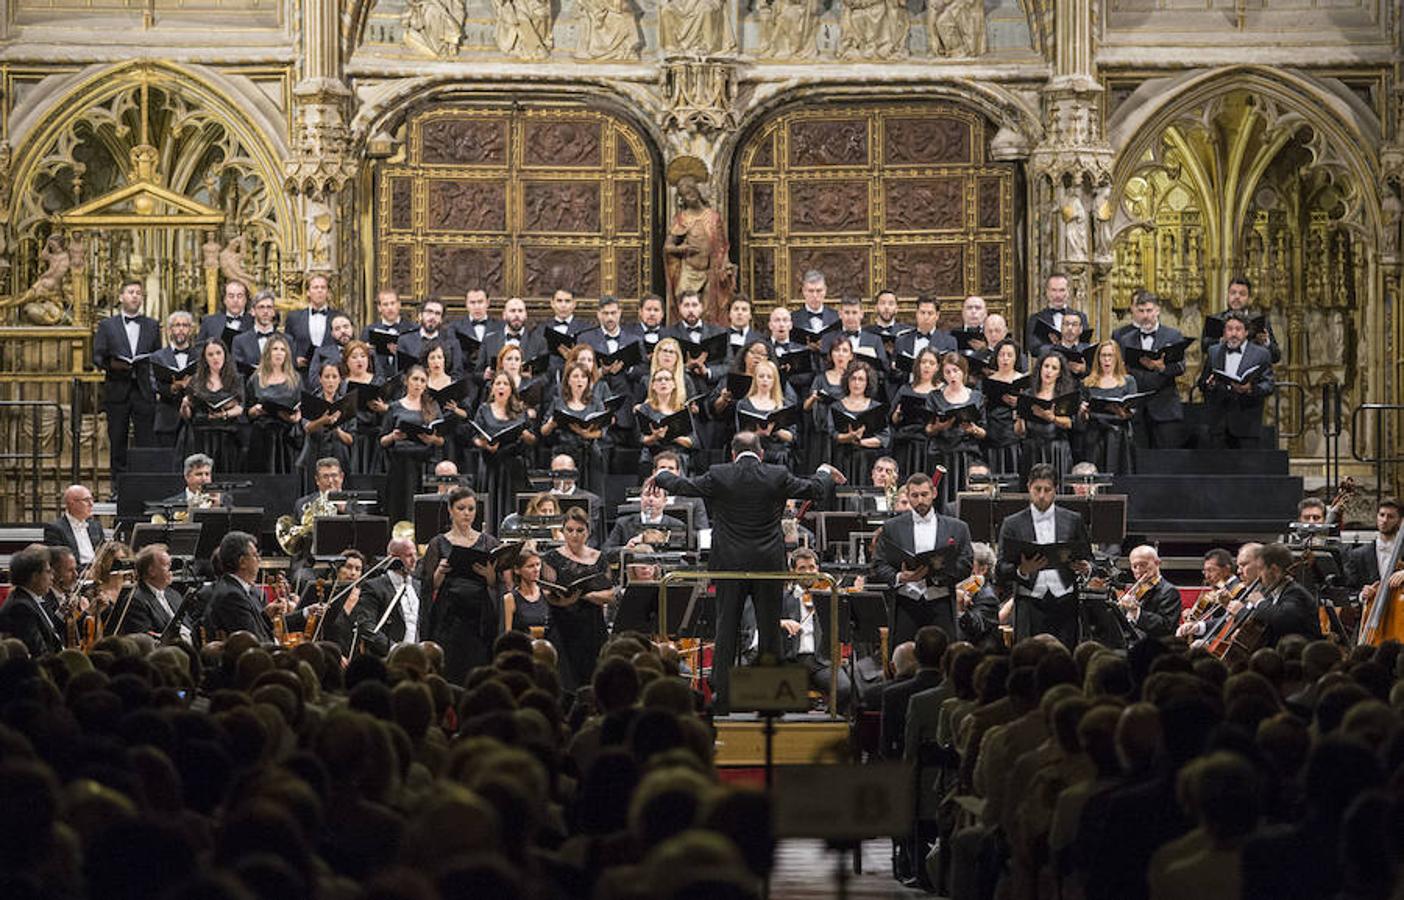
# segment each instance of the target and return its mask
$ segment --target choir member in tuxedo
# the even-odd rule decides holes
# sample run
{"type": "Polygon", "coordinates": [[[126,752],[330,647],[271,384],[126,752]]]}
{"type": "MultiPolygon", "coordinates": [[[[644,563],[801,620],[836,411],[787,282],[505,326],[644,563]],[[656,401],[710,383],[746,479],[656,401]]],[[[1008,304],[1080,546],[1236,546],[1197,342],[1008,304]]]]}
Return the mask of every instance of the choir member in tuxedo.
{"type": "Polygon", "coordinates": [[[863,330],[877,336],[881,341],[890,365],[894,356],[896,341],[899,336],[913,327],[898,320],[898,302],[895,292],[885,288],[878,291],[874,297],[874,321],[864,326],[863,330]]]}
{"type": "Polygon", "coordinates": [[[590,545],[591,526],[590,515],[576,507],[566,510],[563,526],[564,544],[545,553],[542,558],[542,578],[549,583],[569,588],[585,579],[590,580],[564,594],[548,592],[550,605],[547,638],[557,650],[563,689],[570,692],[590,683],[599,654],[607,636],[604,609],[614,598],[614,591],[609,579],[607,562],[602,552],[590,545]]]}
{"type": "Polygon", "coordinates": [[[1066,275],[1059,273],[1054,273],[1047,278],[1045,285],[1045,306],[1030,317],[1026,326],[1024,346],[1032,357],[1040,356],[1045,347],[1050,341],[1050,336],[1061,334],[1063,314],[1070,310],[1070,294],[1069,281],[1066,275]]]}
{"type": "Polygon", "coordinates": [[[854,360],[852,346],[847,340],[830,344],[826,357],[826,365],[812,377],[803,405],[805,414],[801,420],[801,447],[807,458],[802,470],[812,470],[824,459],[830,443],[829,408],[845,395],[845,374],[854,360]]]}
{"type": "Polygon", "coordinates": [[[806,349],[804,345],[794,340],[792,331],[793,323],[790,311],[782,307],[777,307],[772,310],[768,319],[768,343],[772,359],[776,360],[787,387],[798,397],[806,396],[813,374],[808,366],[796,372],[794,360],[798,360],[798,352],[806,349]]]}
{"type": "Polygon", "coordinates": [[[586,417],[603,411],[605,407],[591,387],[590,373],[585,363],[575,362],[569,364],[563,374],[563,383],[549,413],[542,419],[541,436],[552,454],[566,454],[572,459],[582,487],[589,491],[602,494],[605,488],[604,441],[607,425],[599,424],[588,428],[577,422],[567,420],[564,416],[586,417]]]}
{"type": "MultiPolygon", "coordinates": [[[[355,439],[340,410],[331,410],[316,419],[304,416],[301,422],[303,441],[297,464],[303,475],[303,488],[308,490],[315,482],[315,468],[319,460],[332,457],[340,463],[343,471],[350,471],[350,453],[355,439]]],[[[323,361],[320,370],[308,374],[317,378],[310,390],[317,396],[331,404],[341,400],[345,392],[340,365],[323,361]]]]}
{"type": "Polygon", "coordinates": [[[754,342],[764,340],[764,335],[753,328],[752,309],[751,301],[743,294],[738,293],[733,296],[728,307],[728,327],[727,362],[731,363],[748,347],[754,342]]]}
{"type": "MultiPolygon", "coordinates": [[[[709,566],[713,571],[777,571],[785,565],[785,551],[780,526],[787,498],[819,500],[845,478],[826,463],[820,467],[813,478],[799,478],[783,467],[765,464],[763,451],[754,433],[740,432],[731,443],[732,463],[713,466],[703,475],[689,480],[662,470],[644,482],[644,492],[657,489],[681,495],[699,497],[711,502],[713,537],[709,566]]],[[[754,610],[761,655],[779,656],[781,649],[780,614],[781,584],[774,581],[743,582],[728,580],[716,583],[718,619],[713,667],[714,714],[729,713],[729,672],[737,657],[744,600],[749,592],[754,610]]]]}
{"type": "Polygon", "coordinates": [[[301,372],[307,371],[314,352],[330,339],[331,317],[339,311],[330,307],[331,293],[328,276],[315,274],[308,277],[306,291],[306,307],[288,313],[285,329],[294,350],[296,368],[301,372]]]}
{"type": "Polygon", "coordinates": [[[420,327],[414,331],[404,333],[398,343],[398,358],[405,359],[412,357],[417,360],[422,360],[425,345],[432,341],[438,341],[444,348],[447,360],[446,371],[456,378],[462,370],[461,350],[456,338],[442,329],[444,310],[443,302],[436,299],[427,299],[421,304],[419,316],[420,327]]]}
{"type": "MultiPolygon", "coordinates": [[[[780,625],[783,634],[782,657],[789,664],[803,666],[809,671],[810,688],[823,693],[827,704],[834,677],[838,678],[837,701],[839,710],[847,710],[852,691],[851,682],[843,666],[834,667],[831,662],[830,639],[815,611],[815,601],[808,586],[797,584],[787,584],[781,600],[780,625]]],[[[817,554],[807,548],[797,548],[791,554],[791,569],[798,575],[817,575],[820,570],[817,554]]]]}
{"type": "Polygon", "coordinates": [[[919,472],[908,476],[906,488],[910,509],[894,516],[883,523],[875,544],[874,579],[892,586],[889,602],[893,646],[912,640],[920,626],[938,625],[949,635],[956,634],[955,586],[970,576],[973,563],[973,550],[968,526],[961,520],[939,514],[935,508],[935,488],[929,475],[919,472]],[[905,554],[925,554],[938,550],[944,551],[943,567],[937,570],[925,565],[910,567],[905,554]]]}
{"type": "MultiPolygon", "coordinates": [[[[377,319],[362,330],[360,340],[375,348],[371,335],[375,331],[398,336],[416,330],[418,326],[401,312],[401,303],[396,291],[389,289],[382,289],[376,294],[377,319]]],[[[392,377],[398,370],[397,352],[398,348],[398,340],[394,340],[387,345],[384,352],[374,349],[374,371],[382,378],[392,377]]]]}
{"type": "MultiPolygon", "coordinates": [[[[1354,547],[1345,555],[1344,572],[1347,585],[1352,589],[1373,596],[1378,589],[1382,573],[1388,565],[1398,538],[1401,519],[1401,502],[1393,497],[1385,497],[1378,502],[1376,517],[1377,533],[1374,541],[1354,547]]],[[[1396,589],[1404,585],[1404,569],[1390,572],[1388,580],[1388,589],[1396,589]]]]}
{"type": "Polygon", "coordinates": [[[1261,592],[1262,598],[1253,605],[1251,615],[1265,626],[1262,646],[1273,647],[1285,636],[1295,634],[1312,641],[1321,639],[1320,622],[1317,599],[1290,575],[1295,560],[1292,552],[1285,544],[1274,542],[1262,546],[1258,553],[1262,571],[1261,592]]]}
{"type": "Polygon", "coordinates": [[[826,335],[821,345],[825,350],[835,342],[842,340],[847,341],[853,349],[855,357],[869,364],[881,376],[877,396],[888,397],[886,382],[890,364],[882,338],[863,329],[863,311],[861,299],[852,295],[842,299],[839,310],[841,329],[826,335]]]}
{"type": "Polygon", "coordinates": [[[1022,442],[1016,426],[1017,397],[1011,393],[998,393],[989,386],[987,382],[995,381],[1008,384],[1026,375],[1017,367],[1023,355],[1015,342],[1006,338],[993,345],[995,369],[985,375],[982,393],[987,400],[986,419],[986,437],[983,447],[983,455],[996,473],[1014,473],[1023,471],[1022,442]]]}
{"type": "Polygon", "coordinates": [[[470,409],[476,407],[484,388],[483,376],[488,360],[483,349],[485,342],[502,327],[490,319],[487,293],[478,287],[467,291],[466,296],[467,316],[454,322],[448,327],[449,339],[458,341],[462,355],[462,374],[470,376],[470,385],[466,403],[470,409]]]}
{"type": "Polygon", "coordinates": [[[42,598],[50,591],[53,581],[51,554],[43,546],[31,545],[12,555],[9,565],[11,587],[5,602],[0,608],[0,633],[21,641],[27,648],[31,657],[60,652],[64,645],[62,633],[57,630],[56,624],[44,607],[42,598]]]}
{"type": "MultiPolygon", "coordinates": [[[[1262,316],[1261,328],[1250,329],[1249,339],[1268,351],[1272,365],[1281,361],[1281,350],[1272,329],[1270,317],[1266,310],[1258,311],[1251,309],[1251,296],[1252,286],[1250,280],[1243,276],[1236,276],[1230,282],[1226,296],[1227,309],[1207,317],[1223,323],[1231,313],[1238,312],[1250,323],[1258,316],[1262,316]]],[[[1208,351],[1212,343],[1211,339],[1205,338],[1201,342],[1204,350],[1208,351]]]]}
{"type": "Polygon", "coordinates": [[[244,411],[244,381],[234,370],[234,365],[224,344],[216,340],[204,343],[199,348],[196,373],[181,404],[181,415],[188,422],[187,437],[181,448],[182,453],[200,453],[212,459],[214,465],[222,471],[241,471],[243,467],[242,447],[245,442],[241,424],[244,411]]]}
{"type": "MultiPolygon", "coordinates": [[[[484,367],[483,373],[485,384],[490,381],[504,350],[509,347],[516,348],[520,354],[519,362],[524,364],[541,357],[547,350],[545,339],[528,327],[525,301],[518,297],[511,297],[504,302],[502,321],[485,339],[478,358],[484,367]]],[[[544,375],[546,372],[537,372],[532,375],[544,375]]]]}
{"type": "Polygon", "coordinates": [[[1062,327],[1057,340],[1049,345],[1064,355],[1070,374],[1080,382],[1089,372],[1089,368],[1082,354],[1091,346],[1081,339],[1086,329],[1086,321],[1083,313],[1074,310],[1065,314],[1062,319],[1062,327]]]}
{"type": "Polygon", "coordinates": [[[122,284],[118,301],[119,311],[99,322],[93,341],[93,365],[104,373],[102,401],[107,423],[112,481],[115,490],[119,475],[127,470],[129,436],[134,430],[136,446],[149,447],[155,445],[154,424],[156,398],[148,363],[145,357],[156,352],[160,345],[160,326],[156,320],[142,313],[145,295],[141,281],[129,279],[122,284]]]}
{"type": "MultiPolygon", "coordinates": [[[[1119,407],[1112,412],[1087,411],[1085,457],[1096,465],[1098,471],[1113,474],[1126,474],[1134,472],[1131,449],[1133,412],[1119,407]]],[[[1137,380],[1127,372],[1122,357],[1120,345],[1113,339],[1099,343],[1095,361],[1096,369],[1084,379],[1083,384],[1090,400],[1118,399],[1138,392],[1137,380]]]]}
{"type": "MultiPolygon", "coordinates": [[[[462,457],[462,450],[471,444],[472,437],[471,418],[473,407],[466,397],[462,400],[452,399],[441,399],[439,413],[447,420],[443,432],[445,444],[442,456],[459,462],[462,457]]],[[[456,380],[447,369],[448,361],[447,346],[437,339],[423,345],[420,361],[426,372],[428,390],[442,391],[451,386],[456,380]]]]}
{"type": "Polygon", "coordinates": [[[230,531],[222,538],[217,551],[220,571],[224,573],[214,584],[205,610],[204,625],[209,635],[217,639],[242,631],[248,631],[263,644],[274,640],[272,620],[290,610],[291,604],[283,598],[266,604],[263,592],[256,584],[261,563],[256,539],[246,532],[230,531]]]}
{"type": "MultiPolygon", "coordinates": [[[[665,507],[685,506],[691,511],[690,519],[692,527],[697,530],[708,529],[710,525],[706,504],[699,497],[668,495],[665,498],[665,507]]],[[[665,450],[654,454],[650,473],[655,475],[661,471],[668,471],[674,475],[683,476],[686,470],[684,462],[676,452],[665,450]]]]}
{"type": "Polygon", "coordinates": [[[877,376],[866,363],[855,359],[844,372],[844,396],[830,405],[827,429],[830,439],[830,461],[842,472],[866,472],[870,465],[869,458],[890,447],[890,428],[885,425],[877,432],[870,432],[863,426],[849,427],[844,418],[836,412],[839,407],[852,413],[863,413],[880,404],[870,396],[877,376]]]}
{"type": "Polygon", "coordinates": [[[309,377],[314,379],[325,362],[339,365],[343,362],[345,349],[355,335],[354,323],[348,313],[336,312],[329,317],[328,335],[320,347],[314,350],[308,369],[309,377]]]}
{"type": "Polygon", "coordinates": [[[1224,322],[1224,339],[1209,349],[1199,381],[1205,397],[1210,445],[1214,447],[1254,449],[1262,445],[1262,418],[1265,399],[1275,390],[1271,358],[1268,349],[1248,339],[1247,322],[1241,314],[1231,312],[1224,322]],[[1220,372],[1243,380],[1235,382],[1220,372]]]}
{"type": "Polygon", "coordinates": [[[940,364],[937,352],[926,347],[918,355],[913,365],[910,377],[893,395],[891,406],[891,421],[893,425],[893,454],[901,470],[909,472],[923,471],[927,467],[928,445],[927,427],[932,410],[931,402],[938,387],[940,364]],[[903,405],[912,403],[914,398],[921,403],[922,411],[919,415],[909,416],[903,412],[903,405]]]}
{"type": "Polygon", "coordinates": [[[965,489],[967,467],[978,455],[980,443],[986,438],[983,396],[979,390],[970,388],[967,383],[969,374],[965,358],[958,353],[947,352],[941,361],[942,387],[931,396],[930,400],[934,415],[927,424],[929,462],[914,471],[934,471],[934,466],[943,466],[947,474],[941,481],[938,492],[938,503],[944,508],[953,503],[958,492],[965,489]],[[957,418],[958,411],[971,406],[977,415],[973,422],[957,418]]]}
{"type": "MultiPolygon", "coordinates": [[[[717,442],[729,441],[736,431],[736,413],[737,403],[744,398],[731,395],[726,378],[720,378],[707,401],[707,416],[713,423],[713,434],[717,442]]],[[[770,361],[769,348],[764,340],[756,339],[747,344],[744,349],[733,357],[726,374],[744,374],[754,378],[757,367],[760,363],[770,361]]]]}
{"type": "Polygon", "coordinates": [[[1137,637],[1170,637],[1177,629],[1182,610],[1182,605],[1178,588],[1161,576],[1161,560],[1155,548],[1148,545],[1141,545],[1131,551],[1129,559],[1133,584],[1117,596],[1118,608],[1137,637]]]}
{"type": "Polygon", "coordinates": [[[235,337],[231,349],[232,357],[241,378],[245,378],[257,368],[270,338],[279,333],[276,329],[276,297],[271,291],[263,290],[256,295],[253,303],[252,326],[235,337]]]}
{"type": "MultiPolygon", "coordinates": [[[[354,474],[377,474],[385,470],[379,440],[383,416],[389,409],[389,404],[383,397],[366,395],[359,403],[354,421],[341,426],[351,431],[353,440],[350,450],[350,472],[354,474]]],[[[356,390],[354,384],[382,385],[386,382],[375,374],[372,360],[374,352],[372,346],[359,340],[348,343],[344,353],[345,379],[348,390],[356,390]]]]}
{"type": "Polygon", "coordinates": [[[986,320],[989,314],[986,302],[981,296],[973,295],[966,297],[962,304],[961,317],[961,330],[971,336],[971,348],[978,350],[989,349],[990,345],[984,340],[986,320]]]}
{"type": "MultiPolygon", "coordinates": [[[[1128,367],[1129,374],[1134,378],[1139,390],[1156,392],[1141,407],[1133,421],[1137,441],[1151,448],[1168,447],[1171,443],[1169,434],[1184,417],[1183,409],[1176,385],[1176,379],[1185,372],[1184,360],[1168,364],[1162,359],[1146,358],[1141,365],[1128,367]]],[[[1125,354],[1125,349],[1160,350],[1182,340],[1182,335],[1178,330],[1159,324],[1160,300],[1154,293],[1147,291],[1139,294],[1132,309],[1135,330],[1124,333],[1119,341],[1125,354]]]]}
{"type": "Polygon", "coordinates": [[[446,439],[439,433],[410,432],[405,425],[426,427],[440,417],[441,409],[427,392],[428,378],[423,366],[413,365],[404,372],[405,394],[391,404],[382,424],[380,442],[387,464],[384,504],[386,514],[393,522],[411,518],[413,498],[422,481],[426,464],[443,448],[446,439]]]}
{"type": "Polygon", "coordinates": [[[954,337],[939,328],[940,315],[938,302],[934,297],[922,296],[917,299],[915,327],[899,336],[895,343],[896,357],[899,361],[893,368],[895,375],[905,372],[905,360],[915,360],[922,350],[929,348],[940,354],[958,350],[954,337]]]}
{"type": "Polygon", "coordinates": [[[297,407],[301,398],[301,379],[293,365],[291,344],[281,335],[275,335],[267,341],[259,365],[246,381],[244,392],[247,403],[247,415],[251,423],[248,448],[245,464],[247,471],[272,474],[290,474],[297,471],[295,464],[301,443],[301,412],[297,407]]]}
{"type": "MultiPolygon", "coordinates": [[[[1031,466],[1042,463],[1051,465],[1060,477],[1069,471],[1073,463],[1070,446],[1073,416],[1059,414],[1057,410],[1034,406],[1032,410],[1033,418],[1027,419],[1016,413],[1015,430],[1024,440],[1022,454],[1025,462],[1031,466]]],[[[1067,374],[1064,357],[1054,351],[1046,349],[1035,363],[1033,383],[1023,393],[1039,400],[1052,400],[1076,389],[1076,382],[1067,374]]]]}
{"type": "MultiPolygon", "coordinates": [[[[638,327],[644,344],[645,363],[650,358],[653,350],[664,336],[666,327],[664,323],[665,313],[665,303],[659,295],[650,293],[640,298],[638,327]]],[[[640,382],[646,382],[646,378],[641,378],[640,382]]]]}
{"type": "MultiPolygon", "coordinates": [[[[738,401],[735,431],[751,430],[760,437],[766,458],[776,465],[790,466],[791,450],[795,442],[796,433],[794,427],[784,427],[771,423],[762,426],[748,415],[767,415],[783,408],[797,406],[796,399],[782,383],[775,363],[767,359],[756,363],[750,390],[746,396],[738,401]]],[[[764,347],[764,343],[758,342],[751,346],[764,347]]]]}
{"type": "Polygon", "coordinates": [[[972,568],[970,577],[957,583],[955,590],[955,603],[957,614],[957,639],[968,642],[985,651],[997,651],[1002,649],[1003,643],[999,627],[1000,600],[995,590],[994,576],[997,560],[991,545],[975,541],[972,545],[972,568]]]}
{"type": "MultiPolygon", "coordinates": [[[[642,399],[647,370],[641,347],[641,363],[626,368],[621,360],[607,364],[600,361],[598,369],[605,396],[623,396],[629,398],[629,402],[621,403],[612,421],[620,443],[633,446],[637,443],[637,432],[632,413],[632,405],[642,399]]],[[[633,344],[642,343],[642,330],[637,324],[621,322],[622,313],[618,298],[606,295],[599,300],[596,314],[598,326],[581,334],[581,341],[592,349],[597,357],[615,354],[633,344]]]]}
{"type": "Polygon", "coordinates": [[[170,622],[180,605],[181,595],[170,587],[174,580],[172,570],[172,560],[166,545],[158,543],[145,546],[137,555],[135,561],[136,585],[124,603],[119,604],[114,611],[114,619],[107,633],[120,634],[144,634],[160,635],[170,622]]]}
{"type": "Polygon", "coordinates": [[[523,632],[535,636],[544,636],[549,625],[549,606],[544,589],[540,585],[542,566],[541,556],[534,550],[526,549],[517,554],[513,572],[513,588],[503,594],[503,630],[523,632]]]}
{"type": "MultiPolygon", "coordinates": [[[[526,429],[515,440],[491,442],[479,432],[472,441],[479,451],[479,468],[476,483],[488,496],[493,517],[498,520],[515,510],[516,495],[527,490],[528,458],[536,441],[526,409],[519,400],[507,371],[498,371],[489,384],[487,395],[473,419],[482,430],[493,436],[519,423],[526,423],[526,429]]],[[[504,358],[516,349],[508,348],[504,353],[504,358]]]]}
{"type": "MultiPolygon", "coordinates": [[[[838,312],[826,305],[827,289],[825,277],[819,270],[809,270],[804,275],[801,288],[803,299],[802,307],[793,312],[793,325],[802,337],[808,333],[813,334],[839,321],[838,312]]],[[[807,345],[812,352],[819,355],[821,348],[819,340],[806,340],[807,345]]]]}
{"type": "Polygon", "coordinates": [[[425,553],[424,571],[428,573],[430,602],[421,638],[439,643],[444,652],[443,676],[452,684],[462,684],[468,672],[490,662],[492,644],[500,630],[496,590],[500,578],[495,566],[489,562],[473,563],[470,570],[454,570],[449,560],[454,548],[461,547],[487,551],[499,545],[497,539],[475,528],[477,505],[475,492],[466,488],[457,488],[449,494],[450,525],[447,531],[431,539],[425,553]]]}
{"type": "Polygon", "coordinates": [[[253,326],[253,315],[248,311],[249,289],[243,282],[231,280],[224,285],[221,312],[208,314],[201,318],[195,343],[202,343],[209,340],[221,340],[226,329],[242,333],[253,326]]]}
{"type": "Polygon", "coordinates": [[[564,367],[565,355],[577,341],[580,335],[592,328],[593,324],[583,317],[576,315],[577,302],[572,291],[564,288],[559,288],[553,292],[551,303],[553,317],[541,325],[543,333],[547,331],[554,332],[569,339],[566,343],[559,345],[557,352],[552,354],[550,365],[552,375],[557,376],[564,367]]]}
{"type": "Polygon", "coordinates": [[[1080,514],[1054,505],[1059,475],[1052,466],[1040,463],[1033,466],[1028,477],[1029,507],[1004,518],[1000,530],[1000,556],[995,577],[999,585],[1014,594],[1014,632],[1016,641],[1041,633],[1051,634],[1071,649],[1078,640],[1078,604],[1076,592],[1076,578],[1091,571],[1087,560],[1073,560],[1067,565],[1052,567],[1043,555],[1030,556],[1012,554],[1010,539],[1037,544],[1070,542],[1081,547],[1089,546],[1087,530],[1080,514]]]}
{"type": "Polygon", "coordinates": [[[155,400],[154,432],[156,443],[161,446],[176,447],[182,421],[180,411],[182,401],[194,374],[174,379],[167,378],[157,366],[176,371],[182,370],[197,359],[197,351],[190,340],[195,327],[193,317],[186,311],[178,310],[168,315],[166,329],[169,343],[155,352],[151,358],[152,364],[149,368],[155,400]]]}
{"type": "MultiPolygon", "coordinates": [[[[687,291],[678,296],[679,321],[665,329],[665,337],[672,337],[681,344],[686,341],[698,342],[712,337],[722,330],[718,327],[702,320],[702,302],[696,292],[687,291]]],[[[684,367],[703,390],[698,392],[709,391],[714,382],[726,371],[726,358],[711,359],[706,352],[684,357],[684,367]]]]}

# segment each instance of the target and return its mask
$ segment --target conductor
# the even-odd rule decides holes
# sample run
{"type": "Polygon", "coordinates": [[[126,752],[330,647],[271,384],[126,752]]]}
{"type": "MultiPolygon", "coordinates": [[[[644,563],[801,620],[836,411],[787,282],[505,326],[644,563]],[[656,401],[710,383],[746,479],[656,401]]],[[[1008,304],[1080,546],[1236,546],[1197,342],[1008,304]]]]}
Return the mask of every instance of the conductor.
{"type": "MultiPolygon", "coordinates": [[[[798,478],[783,466],[764,463],[761,443],[755,432],[738,432],[731,442],[732,463],[714,466],[697,478],[684,478],[662,469],[645,481],[643,492],[662,490],[669,494],[700,497],[711,502],[713,535],[709,566],[711,571],[786,571],[786,555],[780,526],[787,498],[820,499],[832,485],[847,482],[842,473],[824,463],[812,478],[798,478]]],[[[760,653],[779,657],[782,647],[780,621],[782,586],[781,581],[746,581],[726,580],[716,582],[718,621],[712,671],[715,715],[729,713],[729,670],[736,660],[742,610],[747,594],[751,597],[756,618],[760,653]]]]}

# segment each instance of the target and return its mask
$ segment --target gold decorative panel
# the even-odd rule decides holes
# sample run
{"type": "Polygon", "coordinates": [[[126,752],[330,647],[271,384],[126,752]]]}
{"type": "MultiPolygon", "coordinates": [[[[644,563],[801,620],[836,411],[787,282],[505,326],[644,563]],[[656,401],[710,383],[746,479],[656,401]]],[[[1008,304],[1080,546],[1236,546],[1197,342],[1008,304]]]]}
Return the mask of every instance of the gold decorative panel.
{"type": "Polygon", "coordinates": [[[764,305],[799,300],[802,275],[811,268],[824,271],[831,296],[858,295],[867,298],[882,287],[891,287],[903,298],[932,294],[951,307],[971,293],[981,293],[994,308],[1008,307],[1016,281],[1012,274],[1015,221],[1013,164],[987,161],[988,124],[979,114],[952,104],[868,104],[820,110],[798,109],[773,117],[749,136],[739,156],[738,184],[742,287],[764,305]]]}
{"type": "Polygon", "coordinates": [[[580,108],[524,108],[439,107],[416,114],[406,125],[407,144],[403,159],[382,164],[376,171],[377,284],[398,290],[409,299],[461,298],[470,287],[482,287],[491,296],[545,297],[563,286],[588,299],[607,294],[633,299],[652,288],[654,279],[655,169],[648,145],[636,127],[605,111],[580,108]]]}

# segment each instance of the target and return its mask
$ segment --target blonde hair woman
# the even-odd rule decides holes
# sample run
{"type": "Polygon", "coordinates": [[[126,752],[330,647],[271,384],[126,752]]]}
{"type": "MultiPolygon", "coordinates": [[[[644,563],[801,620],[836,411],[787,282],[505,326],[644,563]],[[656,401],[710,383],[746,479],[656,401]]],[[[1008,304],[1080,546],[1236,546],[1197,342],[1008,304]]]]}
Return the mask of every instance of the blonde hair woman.
{"type": "Polygon", "coordinates": [[[249,376],[244,394],[248,401],[247,414],[252,426],[246,462],[247,471],[274,474],[288,474],[296,471],[295,463],[301,443],[301,414],[298,408],[301,391],[300,379],[294,367],[293,352],[287,339],[282,334],[274,334],[267,340],[255,371],[249,376]]]}
{"type": "Polygon", "coordinates": [[[736,413],[736,431],[751,430],[761,437],[766,462],[784,465],[789,464],[789,449],[795,438],[794,425],[778,425],[771,422],[761,423],[761,419],[788,406],[794,406],[794,397],[787,397],[777,366],[769,360],[762,360],[754,364],[752,385],[748,394],[738,402],[736,413]]]}
{"type": "MultiPolygon", "coordinates": [[[[1088,459],[1096,464],[1099,472],[1111,474],[1125,474],[1133,471],[1132,451],[1132,411],[1122,406],[1106,406],[1097,403],[1099,410],[1086,409],[1087,421],[1085,454],[1088,459]]],[[[1119,345],[1115,341],[1105,340],[1098,345],[1092,370],[1083,381],[1090,402],[1119,399],[1138,392],[1136,379],[1127,372],[1119,345]]]]}

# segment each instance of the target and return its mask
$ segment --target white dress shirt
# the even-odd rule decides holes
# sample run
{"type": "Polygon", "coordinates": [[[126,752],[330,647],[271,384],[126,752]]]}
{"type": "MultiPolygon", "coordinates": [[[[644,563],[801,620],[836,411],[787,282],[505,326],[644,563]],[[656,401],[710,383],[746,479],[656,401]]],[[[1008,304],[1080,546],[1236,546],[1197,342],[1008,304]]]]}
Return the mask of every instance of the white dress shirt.
{"type": "Polygon", "coordinates": [[[1056,331],[1061,331],[1061,327],[1064,315],[1064,310],[1052,310],[1052,322],[1053,326],[1056,331]]]}
{"type": "Polygon", "coordinates": [[[80,565],[86,565],[93,560],[95,553],[88,530],[87,522],[75,519],[71,514],[65,512],[65,516],[73,532],[77,549],[77,561],[80,565]]]}
{"type": "Polygon", "coordinates": [[[314,348],[321,346],[325,338],[329,316],[326,309],[314,310],[309,308],[308,326],[311,343],[314,348]]]}
{"type": "Polygon", "coordinates": [[[1143,330],[1139,332],[1140,346],[1142,350],[1148,351],[1154,349],[1155,330],[1147,331],[1143,330]]]}
{"type": "MultiPolygon", "coordinates": [[[[1052,568],[1043,570],[1038,573],[1030,592],[1032,596],[1041,598],[1048,595],[1061,596],[1067,593],[1070,589],[1057,569],[1052,568]]],[[[1056,505],[1051,504],[1046,511],[1041,512],[1031,504],[1030,509],[1033,520],[1036,542],[1040,544],[1056,543],[1056,505]]]]}
{"type": "MultiPolygon", "coordinates": [[[[913,531],[913,552],[918,555],[933,551],[936,547],[938,524],[937,515],[933,506],[925,516],[918,516],[914,509],[912,513],[913,531]]],[[[913,599],[934,599],[945,596],[947,592],[946,588],[917,581],[905,583],[898,592],[913,599]]]]}
{"type": "Polygon", "coordinates": [[[1375,542],[1375,550],[1377,561],[1377,568],[1382,581],[1390,571],[1391,559],[1395,543],[1398,538],[1398,531],[1394,540],[1386,541],[1377,535],[1375,542]]]}
{"type": "Polygon", "coordinates": [[[799,638],[797,650],[797,655],[815,654],[815,613],[812,603],[806,605],[803,600],[803,593],[801,593],[801,600],[800,609],[801,613],[799,638]]]}
{"type": "Polygon", "coordinates": [[[1232,375],[1237,376],[1241,366],[1243,358],[1243,347],[1241,344],[1237,349],[1233,348],[1226,348],[1225,358],[1223,370],[1232,375]]]}
{"type": "Polygon", "coordinates": [[[395,592],[399,594],[399,605],[405,624],[405,632],[404,641],[411,643],[418,642],[418,631],[420,603],[412,581],[405,573],[392,571],[388,573],[391,585],[395,592]]]}
{"type": "Polygon", "coordinates": [[[129,357],[135,357],[138,351],[140,335],[140,324],[134,317],[129,321],[123,313],[123,319],[124,329],[129,346],[129,357]]]}

